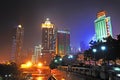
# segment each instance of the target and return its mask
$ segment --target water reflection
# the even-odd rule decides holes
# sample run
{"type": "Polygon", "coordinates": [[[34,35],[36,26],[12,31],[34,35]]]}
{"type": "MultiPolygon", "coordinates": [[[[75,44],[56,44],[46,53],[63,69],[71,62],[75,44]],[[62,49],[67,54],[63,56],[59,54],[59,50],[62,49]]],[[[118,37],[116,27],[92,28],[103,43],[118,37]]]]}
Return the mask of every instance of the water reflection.
{"type": "Polygon", "coordinates": [[[36,80],[44,80],[44,77],[37,77],[36,80]]]}
{"type": "Polygon", "coordinates": [[[41,76],[36,76],[32,79],[35,80],[101,80],[99,79],[94,79],[90,77],[83,75],[82,75],[75,73],[68,72],[56,70],[52,71],[51,75],[53,76],[45,76],[47,75],[41,76]],[[53,78],[50,78],[51,77],[53,78]]]}

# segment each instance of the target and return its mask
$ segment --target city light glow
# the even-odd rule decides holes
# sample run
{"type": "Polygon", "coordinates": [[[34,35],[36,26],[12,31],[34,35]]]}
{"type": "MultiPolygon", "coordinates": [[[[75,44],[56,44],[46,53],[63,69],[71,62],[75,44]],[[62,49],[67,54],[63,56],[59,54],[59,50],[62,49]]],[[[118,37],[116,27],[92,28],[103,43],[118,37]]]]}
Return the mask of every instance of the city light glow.
{"type": "Polygon", "coordinates": [[[63,80],[65,80],[65,78],[60,79],[63,80]]]}
{"type": "Polygon", "coordinates": [[[21,67],[19,68],[27,68],[26,64],[21,64],[21,67]]]}
{"type": "Polygon", "coordinates": [[[20,25],[17,26],[20,28],[22,28],[22,26],[20,25]]]}
{"type": "Polygon", "coordinates": [[[28,68],[32,67],[32,62],[29,61],[25,64],[21,64],[20,68],[28,68]]]}
{"type": "Polygon", "coordinates": [[[30,61],[26,63],[27,67],[31,67],[32,65],[32,61],[31,63],[30,61]]]}
{"type": "Polygon", "coordinates": [[[44,65],[42,63],[38,63],[38,67],[42,67],[44,65]]]}
{"type": "Polygon", "coordinates": [[[37,77],[37,79],[35,80],[44,80],[44,77],[37,77]]]}

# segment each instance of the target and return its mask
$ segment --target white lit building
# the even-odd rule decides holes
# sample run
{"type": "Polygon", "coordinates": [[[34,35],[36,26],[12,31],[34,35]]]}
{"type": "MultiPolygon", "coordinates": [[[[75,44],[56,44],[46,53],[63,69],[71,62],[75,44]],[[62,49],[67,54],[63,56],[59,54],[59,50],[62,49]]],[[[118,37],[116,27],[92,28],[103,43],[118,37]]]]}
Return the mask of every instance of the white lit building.
{"type": "Polygon", "coordinates": [[[39,62],[39,60],[42,56],[43,55],[41,51],[42,51],[42,46],[40,45],[36,46],[35,45],[34,51],[34,55],[32,55],[32,62],[35,64],[39,62]]]}

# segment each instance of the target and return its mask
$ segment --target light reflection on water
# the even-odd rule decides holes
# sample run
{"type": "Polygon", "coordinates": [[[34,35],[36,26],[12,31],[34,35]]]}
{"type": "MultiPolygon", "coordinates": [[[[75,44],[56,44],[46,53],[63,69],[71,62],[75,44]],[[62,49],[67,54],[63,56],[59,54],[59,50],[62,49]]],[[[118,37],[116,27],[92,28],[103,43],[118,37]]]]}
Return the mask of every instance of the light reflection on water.
{"type": "Polygon", "coordinates": [[[37,77],[36,80],[44,80],[44,77],[37,77]]]}
{"type": "MultiPolygon", "coordinates": [[[[89,77],[78,74],[69,72],[62,71],[58,72],[60,71],[55,71],[55,73],[54,74],[50,74],[57,80],[99,80],[97,79],[89,78],[89,77]]],[[[45,76],[38,76],[34,77],[34,79],[32,80],[49,80],[47,79],[51,76],[47,76],[43,75],[45,76]]]]}

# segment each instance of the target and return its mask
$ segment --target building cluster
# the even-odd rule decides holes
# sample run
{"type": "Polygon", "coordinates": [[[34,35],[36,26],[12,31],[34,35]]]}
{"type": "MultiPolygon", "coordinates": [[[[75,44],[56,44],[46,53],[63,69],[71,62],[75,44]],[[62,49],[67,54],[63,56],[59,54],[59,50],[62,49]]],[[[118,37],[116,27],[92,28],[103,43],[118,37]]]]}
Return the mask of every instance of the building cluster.
{"type": "MultiPolygon", "coordinates": [[[[71,52],[70,43],[70,31],[66,30],[61,30],[57,29],[55,25],[49,20],[49,19],[48,17],[44,23],[42,23],[41,28],[41,34],[42,32],[41,39],[41,44],[36,45],[34,48],[34,49],[32,57],[32,62],[34,63],[38,63],[40,61],[44,62],[45,64],[49,63],[52,58],[56,55],[58,55],[62,57],[69,54],[71,52]]],[[[97,41],[104,41],[103,37],[104,38],[105,38],[109,36],[113,36],[112,33],[112,29],[110,17],[108,17],[107,18],[106,13],[105,11],[101,11],[97,13],[97,18],[94,22],[95,26],[95,35],[96,35],[95,37],[97,41]]],[[[17,29],[16,36],[15,38],[14,36],[13,45],[13,53],[15,53],[14,58],[15,62],[16,62],[20,61],[21,57],[21,52],[23,41],[23,35],[24,31],[23,27],[19,25],[17,29]]]]}
{"type": "Polygon", "coordinates": [[[57,55],[61,56],[62,58],[65,54],[66,55],[70,53],[70,32],[67,30],[59,30],[54,26],[56,25],[52,24],[50,20],[49,19],[48,17],[44,23],[42,23],[41,27],[41,31],[42,33],[41,37],[42,41],[41,39],[41,44],[37,46],[35,46],[35,49],[34,54],[32,58],[32,60],[34,63],[38,63],[39,61],[37,60],[39,60],[46,63],[46,62],[49,63],[54,56],[57,55]]]}

